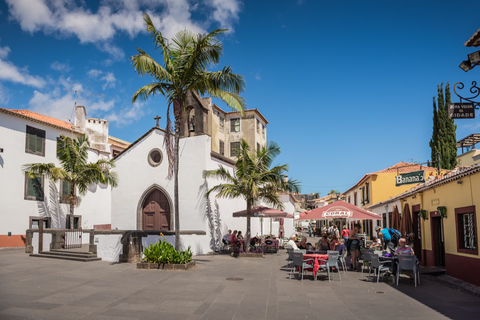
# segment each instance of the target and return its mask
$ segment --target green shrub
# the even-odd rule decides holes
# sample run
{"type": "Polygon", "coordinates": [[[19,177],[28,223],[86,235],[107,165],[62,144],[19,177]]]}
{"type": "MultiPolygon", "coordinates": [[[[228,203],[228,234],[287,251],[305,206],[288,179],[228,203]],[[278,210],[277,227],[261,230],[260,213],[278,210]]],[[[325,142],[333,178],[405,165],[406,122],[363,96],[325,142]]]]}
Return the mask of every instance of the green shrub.
{"type": "Polygon", "coordinates": [[[164,239],[160,240],[154,244],[152,244],[147,248],[145,248],[143,253],[145,257],[143,260],[149,263],[156,263],[179,264],[185,264],[192,261],[192,253],[189,246],[186,251],[176,251],[173,245],[169,243],[164,239]]]}

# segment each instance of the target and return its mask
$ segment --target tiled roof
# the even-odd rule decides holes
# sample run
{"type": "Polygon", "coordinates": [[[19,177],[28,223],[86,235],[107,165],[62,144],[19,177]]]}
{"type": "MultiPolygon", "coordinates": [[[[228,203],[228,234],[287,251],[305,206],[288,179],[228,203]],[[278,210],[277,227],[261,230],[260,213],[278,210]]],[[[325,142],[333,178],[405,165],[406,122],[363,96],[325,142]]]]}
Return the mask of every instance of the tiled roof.
{"type": "MultiPolygon", "coordinates": [[[[406,173],[416,171],[423,170],[432,174],[438,169],[426,166],[413,163],[408,163],[402,161],[392,166],[382,170],[370,173],[365,174],[356,184],[344,192],[342,193],[344,194],[355,188],[360,185],[365,181],[371,176],[374,176],[383,173],[406,173]]],[[[448,172],[448,170],[442,169],[442,172],[448,172]]]]}
{"type": "Polygon", "coordinates": [[[375,204],[367,208],[373,208],[385,204],[396,201],[400,199],[408,197],[420,192],[431,189],[438,186],[448,183],[455,180],[461,179],[462,177],[470,175],[480,171],[480,164],[476,164],[468,167],[457,167],[449,172],[442,176],[438,176],[437,178],[433,177],[430,178],[424,183],[419,184],[401,194],[394,197],[390,199],[375,204]]]}
{"type": "Polygon", "coordinates": [[[464,43],[465,46],[470,47],[479,47],[480,45],[480,27],[471,37],[468,41],[464,43]]]}
{"type": "Polygon", "coordinates": [[[49,125],[54,125],[52,126],[60,127],[64,129],[71,130],[73,125],[70,123],[66,121],[61,120],[47,116],[28,110],[22,109],[23,110],[13,109],[8,109],[0,108],[0,111],[5,111],[22,116],[23,117],[29,119],[49,125]]]}
{"type": "Polygon", "coordinates": [[[404,162],[403,161],[401,162],[396,164],[392,166],[382,170],[373,173],[403,173],[404,173],[422,170],[430,172],[434,172],[438,169],[435,168],[417,164],[404,162]]]}
{"type": "Polygon", "coordinates": [[[127,148],[130,144],[130,143],[114,137],[110,136],[108,138],[108,143],[109,143],[113,146],[123,149],[127,148]]]}

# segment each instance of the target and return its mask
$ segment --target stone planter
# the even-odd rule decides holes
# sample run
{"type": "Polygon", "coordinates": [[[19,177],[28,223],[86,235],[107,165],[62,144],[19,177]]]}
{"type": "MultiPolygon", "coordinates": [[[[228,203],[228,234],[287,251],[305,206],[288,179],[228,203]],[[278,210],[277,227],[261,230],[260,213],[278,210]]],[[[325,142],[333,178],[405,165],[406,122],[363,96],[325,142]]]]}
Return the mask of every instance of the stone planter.
{"type": "Polygon", "coordinates": [[[239,252],[238,257],[249,258],[264,258],[264,254],[262,253],[240,253],[239,252]]]}
{"type": "Polygon", "coordinates": [[[143,262],[137,263],[137,269],[152,269],[173,270],[186,270],[191,268],[195,266],[195,261],[192,261],[186,264],[165,264],[151,263],[143,262]]]}

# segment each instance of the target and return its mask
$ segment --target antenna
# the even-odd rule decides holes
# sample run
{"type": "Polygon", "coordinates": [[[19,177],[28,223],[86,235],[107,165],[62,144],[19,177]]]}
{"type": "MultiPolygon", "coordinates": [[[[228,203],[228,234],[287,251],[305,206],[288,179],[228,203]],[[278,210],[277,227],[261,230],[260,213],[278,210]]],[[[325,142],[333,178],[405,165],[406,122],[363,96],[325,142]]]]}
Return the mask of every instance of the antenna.
{"type": "MultiPolygon", "coordinates": [[[[74,109],[73,108],[70,118],[67,120],[71,123],[72,123],[71,119],[76,108],[77,104],[77,92],[80,93],[82,93],[91,96],[95,95],[96,96],[103,97],[103,95],[101,93],[100,95],[98,94],[90,93],[77,90],[72,90],[64,89],[64,91],[74,92],[75,96],[75,100],[74,109]]],[[[86,97],[82,99],[78,101],[78,102],[86,99],[88,97],[86,97]]]]}

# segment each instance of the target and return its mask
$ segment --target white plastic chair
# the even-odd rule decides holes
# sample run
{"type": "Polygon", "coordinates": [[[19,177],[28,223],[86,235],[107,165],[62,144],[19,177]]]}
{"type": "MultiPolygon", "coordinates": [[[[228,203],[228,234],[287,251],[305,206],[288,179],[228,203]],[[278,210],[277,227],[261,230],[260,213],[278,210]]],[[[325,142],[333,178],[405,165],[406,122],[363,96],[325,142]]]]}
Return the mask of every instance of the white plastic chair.
{"type": "Polygon", "coordinates": [[[369,275],[368,277],[370,277],[370,273],[372,270],[376,273],[373,275],[377,277],[377,284],[379,281],[380,275],[382,272],[389,271],[390,269],[390,265],[385,265],[390,262],[388,261],[383,261],[383,262],[379,260],[379,255],[377,254],[371,254],[371,265],[369,275]]]}
{"type": "MultiPolygon", "coordinates": [[[[295,268],[298,267],[300,268],[299,272],[302,274],[301,279],[303,282],[303,277],[304,273],[306,270],[306,268],[312,268],[312,266],[313,264],[313,259],[303,260],[303,253],[298,251],[295,251],[293,254],[293,262],[294,270],[295,272],[295,268]],[[311,262],[312,264],[310,264],[307,262],[311,262]]],[[[291,280],[291,276],[290,274],[290,278],[291,280]]]]}

